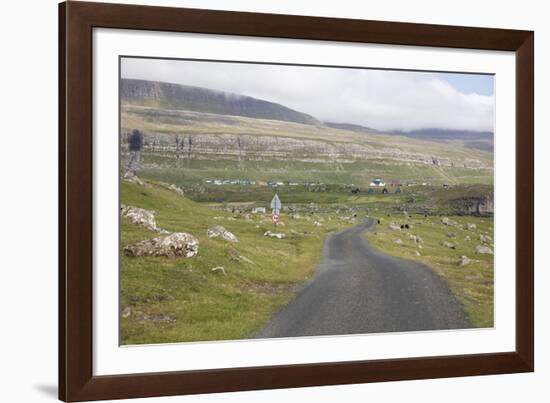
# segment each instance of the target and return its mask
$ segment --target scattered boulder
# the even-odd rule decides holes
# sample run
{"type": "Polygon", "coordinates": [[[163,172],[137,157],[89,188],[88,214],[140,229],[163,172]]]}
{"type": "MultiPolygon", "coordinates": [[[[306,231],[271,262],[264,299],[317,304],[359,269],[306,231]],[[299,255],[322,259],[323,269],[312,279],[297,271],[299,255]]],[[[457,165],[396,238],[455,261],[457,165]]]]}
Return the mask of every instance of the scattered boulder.
{"type": "Polygon", "coordinates": [[[176,318],[174,315],[170,315],[162,313],[148,314],[140,311],[136,313],[135,318],[136,320],[141,321],[163,322],[172,323],[176,322],[176,318]]]}
{"type": "Polygon", "coordinates": [[[179,187],[173,184],[170,184],[168,187],[168,189],[182,196],[184,196],[185,195],[183,190],[179,187]]]}
{"type": "Polygon", "coordinates": [[[323,225],[319,222],[317,221],[316,220],[313,224],[318,227],[322,226],[323,225]]]}
{"type": "Polygon", "coordinates": [[[123,180],[127,182],[137,184],[145,187],[150,188],[152,187],[151,185],[147,183],[142,181],[138,176],[129,171],[127,171],[123,177],[123,180]]]}
{"type": "Polygon", "coordinates": [[[463,255],[459,257],[459,265],[462,266],[468,265],[471,261],[467,256],[463,255]]]}
{"type": "Polygon", "coordinates": [[[266,236],[279,239],[283,239],[287,236],[283,233],[274,233],[268,230],[264,234],[264,236],[266,236]]]}
{"type": "Polygon", "coordinates": [[[176,193],[180,195],[180,196],[184,196],[184,192],[181,188],[174,184],[170,184],[162,182],[161,181],[160,185],[167,189],[176,193]]]}
{"type": "Polygon", "coordinates": [[[393,241],[393,243],[399,245],[403,245],[403,241],[401,239],[397,239],[393,241]]]}
{"type": "Polygon", "coordinates": [[[476,224],[472,223],[467,223],[467,226],[468,230],[475,230],[477,228],[476,224]]]}
{"type": "Polygon", "coordinates": [[[143,241],[133,245],[129,245],[124,248],[125,254],[129,256],[181,257],[190,258],[195,256],[198,254],[199,246],[199,241],[193,236],[191,234],[179,232],[164,236],[160,236],[155,238],[143,241]]]}
{"type": "Polygon", "coordinates": [[[242,255],[240,255],[237,253],[231,253],[231,258],[233,261],[240,262],[244,262],[253,265],[255,265],[255,263],[250,259],[242,255]]]}
{"type": "Polygon", "coordinates": [[[452,249],[456,249],[456,245],[452,243],[445,241],[441,243],[442,246],[452,249]]]}
{"type": "Polygon", "coordinates": [[[139,225],[148,229],[156,232],[167,233],[167,231],[158,228],[156,223],[155,216],[155,212],[151,210],[146,210],[141,208],[130,206],[121,205],[121,209],[120,211],[121,217],[125,217],[129,219],[133,224],[139,225]]]}
{"type": "Polygon", "coordinates": [[[452,232],[448,232],[446,235],[447,237],[452,238],[456,238],[456,233],[452,232]]]}
{"type": "Polygon", "coordinates": [[[121,313],[122,318],[126,318],[130,316],[132,312],[131,307],[128,306],[124,308],[121,313]]]}
{"type": "Polygon", "coordinates": [[[389,224],[388,228],[392,230],[401,230],[401,227],[393,222],[389,224]]]}
{"type": "Polygon", "coordinates": [[[471,239],[472,238],[468,235],[466,235],[464,239],[466,241],[470,241],[471,239]]]}
{"type": "Polygon", "coordinates": [[[410,234],[409,237],[409,239],[413,241],[417,244],[419,244],[423,243],[423,239],[418,235],[410,234]]]}
{"type": "Polygon", "coordinates": [[[225,240],[231,242],[238,242],[238,238],[232,233],[227,230],[222,226],[217,225],[219,226],[210,227],[207,231],[207,236],[210,238],[220,237],[225,240]]]}
{"type": "Polygon", "coordinates": [[[414,252],[414,255],[420,257],[421,256],[420,251],[419,253],[416,249],[414,252]]]}
{"type": "Polygon", "coordinates": [[[447,225],[451,225],[451,221],[446,217],[442,217],[444,218],[440,218],[442,219],[440,220],[442,224],[447,225]]]}
{"type": "Polygon", "coordinates": [[[479,241],[482,243],[489,243],[491,241],[491,237],[487,235],[480,234],[479,237],[479,241]]]}
{"type": "Polygon", "coordinates": [[[222,266],[218,266],[211,269],[212,272],[218,272],[218,271],[222,273],[224,274],[222,275],[226,275],[226,272],[224,267],[222,266]]]}
{"type": "Polygon", "coordinates": [[[478,245],[476,248],[476,252],[480,254],[493,254],[493,250],[489,247],[484,245],[478,245]]]}

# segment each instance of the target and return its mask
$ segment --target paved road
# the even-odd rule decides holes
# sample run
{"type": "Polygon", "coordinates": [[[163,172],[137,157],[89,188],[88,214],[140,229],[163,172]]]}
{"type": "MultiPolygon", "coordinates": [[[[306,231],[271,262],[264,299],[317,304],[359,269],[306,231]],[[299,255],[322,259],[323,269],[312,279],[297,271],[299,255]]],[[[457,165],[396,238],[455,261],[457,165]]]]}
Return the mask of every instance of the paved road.
{"type": "Polygon", "coordinates": [[[427,267],[418,263],[390,256],[374,249],[361,235],[364,231],[373,229],[377,223],[369,219],[357,226],[331,235],[325,241],[322,261],[313,277],[290,304],[283,308],[256,337],[260,338],[369,333],[467,328],[471,327],[460,304],[451,293],[445,283],[427,267]]]}

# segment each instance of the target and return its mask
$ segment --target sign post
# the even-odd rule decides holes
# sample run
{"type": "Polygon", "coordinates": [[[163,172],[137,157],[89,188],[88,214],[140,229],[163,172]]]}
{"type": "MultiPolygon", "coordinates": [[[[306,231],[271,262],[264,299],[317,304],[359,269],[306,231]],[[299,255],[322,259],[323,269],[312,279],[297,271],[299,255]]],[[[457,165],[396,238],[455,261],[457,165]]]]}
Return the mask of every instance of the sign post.
{"type": "Polygon", "coordinates": [[[280,212],[282,205],[280,200],[277,194],[276,193],[271,202],[270,206],[272,210],[272,220],[274,227],[274,231],[276,231],[276,226],[279,221],[280,216],[280,212]]]}

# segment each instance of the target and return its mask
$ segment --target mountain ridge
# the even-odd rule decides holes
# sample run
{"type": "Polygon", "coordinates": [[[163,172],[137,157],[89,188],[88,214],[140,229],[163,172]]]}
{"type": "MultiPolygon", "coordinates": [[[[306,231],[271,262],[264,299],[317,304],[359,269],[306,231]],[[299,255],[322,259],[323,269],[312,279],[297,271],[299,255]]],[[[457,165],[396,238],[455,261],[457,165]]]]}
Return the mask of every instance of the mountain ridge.
{"type": "Polygon", "coordinates": [[[345,123],[323,122],[324,125],[333,128],[351,131],[357,133],[380,134],[398,136],[403,136],[420,140],[425,140],[439,142],[461,141],[466,147],[492,152],[494,148],[494,133],[489,131],[479,131],[454,129],[426,128],[410,130],[391,130],[383,131],[361,125],[345,123]]]}
{"type": "Polygon", "coordinates": [[[120,98],[123,103],[132,105],[153,106],[169,109],[184,110],[263,119],[275,120],[314,125],[318,125],[322,123],[313,116],[292,109],[280,104],[248,96],[220,91],[212,89],[173,83],[136,79],[122,78],[120,82],[120,98]]]}

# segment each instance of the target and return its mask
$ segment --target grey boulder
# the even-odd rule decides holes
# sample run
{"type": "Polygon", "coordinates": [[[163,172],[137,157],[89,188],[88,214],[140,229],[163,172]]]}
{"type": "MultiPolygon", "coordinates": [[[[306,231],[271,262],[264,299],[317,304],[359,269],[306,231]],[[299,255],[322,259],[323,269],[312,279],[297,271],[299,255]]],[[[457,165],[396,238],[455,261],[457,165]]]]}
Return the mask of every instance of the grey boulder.
{"type": "Polygon", "coordinates": [[[143,241],[133,245],[129,245],[124,248],[124,253],[129,256],[181,257],[190,258],[195,256],[198,254],[199,246],[199,242],[193,235],[186,233],[178,232],[165,236],[161,236],[151,239],[143,241]]]}

